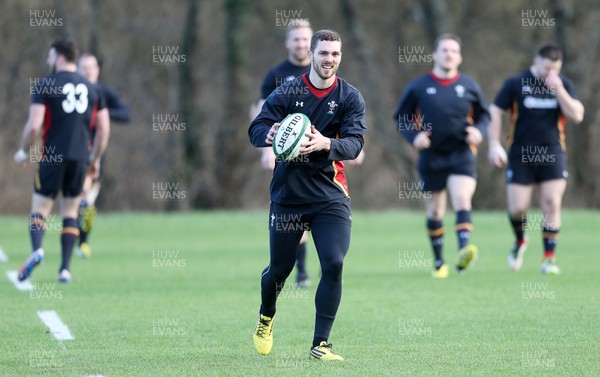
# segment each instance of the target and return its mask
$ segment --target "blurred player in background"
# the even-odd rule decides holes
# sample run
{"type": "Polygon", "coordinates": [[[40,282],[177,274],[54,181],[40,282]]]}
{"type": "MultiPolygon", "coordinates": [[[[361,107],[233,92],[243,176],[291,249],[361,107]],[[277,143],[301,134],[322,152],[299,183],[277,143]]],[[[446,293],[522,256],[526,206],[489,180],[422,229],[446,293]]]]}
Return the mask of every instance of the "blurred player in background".
{"type": "Polygon", "coordinates": [[[540,185],[540,205],[543,212],[543,238],[544,254],[540,271],[545,274],[559,274],[560,270],[556,263],[555,250],[561,225],[560,208],[568,177],[565,155],[565,119],[579,124],[584,118],[584,105],[575,98],[573,85],[569,79],[560,75],[562,63],[562,53],[558,46],[551,44],[546,44],[539,49],[529,68],[507,79],[490,108],[491,118],[489,137],[489,159],[494,166],[501,167],[508,163],[506,175],[509,218],[516,238],[515,243],[509,254],[508,260],[509,268],[515,271],[520,270],[527,245],[525,230],[528,211],[534,186],[540,185]],[[505,110],[510,110],[509,152],[508,157],[500,142],[502,115],[505,110]]]}
{"type": "MultiPolygon", "coordinates": [[[[250,115],[252,120],[258,115],[266,98],[278,87],[285,82],[290,81],[310,71],[310,61],[308,55],[312,33],[312,29],[310,23],[307,19],[291,19],[287,25],[286,34],[285,46],[288,52],[288,58],[283,62],[269,71],[263,81],[261,88],[261,97],[255,105],[250,108],[250,115]]],[[[296,283],[298,288],[307,288],[310,284],[310,280],[306,271],[306,253],[308,236],[308,232],[304,232],[297,249],[296,267],[297,271],[296,283]]],[[[261,164],[264,169],[273,170],[275,166],[275,156],[271,147],[261,148],[261,164]]]]}
{"type": "Polygon", "coordinates": [[[462,63],[461,42],[457,36],[450,34],[443,34],[435,40],[432,57],[434,66],[431,72],[409,83],[400,101],[394,118],[401,133],[419,152],[418,166],[421,182],[420,190],[431,194],[427,204],[427,227],[435,259],[435,268],[431,275],[435,278],[447,278],[450,271],[443,258],[443,238],[444,234],[443,219],[446,209],[447,193],[449,193],[452,206],[456,213],[456,228],[459,254],[456,268],[458,272],[463,272],[477,257],[478,249],[469,243],[473,226],[471,218],[471,200],[476,188],[476,152],[489,121],[489,114],[479,85],[471,78],[459,72],[458,67],[462,63]]]}
{"type": "Polygon", "coordinates": [[[76,60],[77,56],[77,48],[74,42],[66,40],[57,40],[52,44],[48,54],[47,62],[53,73],[44,78],[33,89],[32,102],[19,149],[14,157],[16,163],[22,165],[32,158],[26,151],[30,149],[43,125],[41,158],[36,169],[29,228],[33,251],[19,271],[18,280],[23,281],[31,275],[32,270],[45,259],[42,243],[46,227],[46,218],[50,214],[57,194],[62,191],[61,210],[63,224],[61,237],[62,261],[59,270],[59,282],[67,282],[71,281],[70,264],[73,247],[79,234],[77,215],[84,179],[88,171],[94,176],[99,175],[100,159],[108,143],[109,131],[109,116],[103,100],[95,86],[77,72],[76,60]],[[91,127],[95,128],[92,152],[90,153],[91,127]]]}
{"type": "MultiPolygon", "coordinates": [[[[78,221],[80,233],[79,242],[79,246],[77,250],[77,254],[82,257],[87,258],[91,257],[91,249],[88,240],[96,213],[95,202],[101,189],[101,181],[104,168],[104,157],[101,161],[100,174],[94,179],[91,175],[87,175],[85,180],[79,208],[79,216],[78,221]]],[[[98,83],[98,79],[100,72],[100,67],[97,59],[93,54],[85,53],[80,56],[78,63],[78,70],[80,74],[97,87],[103,97],[104,97],[111,121],[119,123],[128,123],[130,120],[130,111],[127,105],[123,102],[115,91],[108,87],[98,83]]]]}
{"type": "Polygon", "coordinates": [[[307,134],[311,140],[303,144],[297,161],[277,161],[270,186],[271,200],[269,223],[270,245],[270,263],[261,276],[261,303],[258,323],[252,339],[259,354],[267,355],[271,350],[274,339],[272,334],[277,297],[294,267],[297,247],[303,234],[304,226],[310,227],[319,258],[322,274],[315,296],[316,315],[314,337],[309,357],[320,360],[344,360],[341,356],[334,354],[328,339],[341,300],[343,263],[350,244],[351,218],[349,194],[345,176],[343,160],[357,158],[363,146],[366,129],[364,100],[358,90],[336,75],[341,59],[341,38],[335,31],[321,30],[312,35],[309,58],[311,62],[310,72],[284,84],[268,96],[260,113],[250,125],[249,132],[250,140],[255,147],[268,147],[272,144],[280,121],[290,113],[301,112],[308,116],[313,125],[307,134]],[[290,230],[286,225],[303,225],[290,230]]]}

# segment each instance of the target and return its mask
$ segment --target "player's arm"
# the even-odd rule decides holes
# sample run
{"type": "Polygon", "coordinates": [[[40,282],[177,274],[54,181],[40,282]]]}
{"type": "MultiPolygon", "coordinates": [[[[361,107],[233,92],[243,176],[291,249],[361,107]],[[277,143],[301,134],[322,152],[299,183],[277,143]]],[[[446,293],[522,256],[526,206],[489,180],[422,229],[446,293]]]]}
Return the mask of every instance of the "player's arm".
{"type": "Polygon", "coordinates": [[[95,129],[96,127],[96,132],[93,144],[93,149],[90,158],[91,169],[90,172],[94,179],[99,176],[100,162],[101,158],[107,147],[110,134],[110,118],[108,108],[104,108],[97,111],[95,129]]]}
{"type": "MultiPolygon", "coordinates": [[[[261,154],[261,165],[264,169],[269,170],[273,170],[275,166],[275,159],[276,161],[275,155],[271,147],[267,147],[263,148],[260,148],[261,154]]],[[[265,101],[262,97],[256,103],[251,105],[249,111],[250,119],[251,121],[259,115],[262,107],[265,101]]]]}
{"type": "MultiPolygon", "coordinates": [[[[256,103],[251,105],[249,111],[250,119],[251,121],[259,115],[267,97],[276,89],[276,78],[273,72],[269,71],[263,81],[261,88],[261,98],[256,103]]],[[[261,165],[264,169],[273,170],[275,166],[276,158],[271,146],[260,148],[261,154],[261,165]]]]}
{"type": "Polygon", "coordinates": [[[104,153],[108,144],[110,133],[110,117],[108,109],[104,107],[104,109],[98,111],[96,119],[96,133],[94,141],[94,148],[91,159],[94,160],[99,160],[104,153]]]}
{"type": "MultiPolygon", "coordinates": [[[[254,104],[250,108],[250,116],[251,120],[257,117],[260,112],[267,97],[276,89],[277,81],[274,73],[271,69],[266,75],[261,86],[261,98],[254,104]]],[[[276,158],[274,153],[271,147],[267,147],[263,148],[260,148],[261,154],[261,165],[264,169],[273,170],[275,166],[276,158]]]]}
{"type": "Polygon", "coordinates": [[[255,103],[250,105],[249,114],[251,121],[259,115],[263,105],[269,96],[276,88],[277,81],[274,73],[272,70],[267,73],[261,85],[261,96],[259,100],[255,103]]]}
{"type": "Polygon", "coordinates": [[[250,105],[249,112],[250,122],[254,119],[259,115],[263,105],[265,101],[266,100],[262,98],[257,101],[257,102],[250,105]]]}
{"type": "Polygon", "coordinates": [[[394,120],[398,130],[405,139],[414,147],[418,150],[429,148],[430,142],[431,130],[423,130],[419,131],[418,126],[411,121],[415,119],[415,114],[418,102],[418,99],[413,89],[413,85],[412,83],[408,85],[401,98],[394,114],[394,120]],[[411,120],[410,125],[407,120],[411,120]]]}
{"type": "Polygon", "coordinates": [[[366,131],[365,108],[365,104],[361,95],[357,92],[352,98],[349,98],[343,109],[342,121],[338,135],[338,138],[330,138],[322,135],[313,125],[308,133],[309,141],[304,143],[300,151],[303,156],[321,150],[328,152],[328,159],[334,161],[348,160],[357,158],[363,147],[364,143],[364,139],[363,135],[366,131]]]}
{"type": "Polygon", "coordinates": [[[93,150],[90,156],[90,162],[91,164],[90,173],[93,179],[98,178],[100,170],[100,160],[107,146],[110,132],[110,116],[105,97],[99,87],[97,89],[98,99],[95,105],[97,109],[96,121],[95,126],[96,130],[95,137],[93,144],[93,150]]]}
{"type": "Polygon", "coordinates": [[[575,123],[578,124],[582,122],[584,117],[584,106],[579,100],[575,99],[566,87],[559,75],[554,72],[550,72],[545,81],[546,85],[555,91],[555,95],[561,111],[566,118],[575,123]]]}
{"type": "Polygon", "coordinates": [[[502,146],[500,139],[501,138],[502,118],[503,112],[506,111],[513,102],[515,97],[512,83],[510,79],[506,80],[494,101],[489,107],[490,120],[488,134],[488,142],[489,146],[488,157],[490,163],[499,168],[504,166],[508,160],[506,152],[502,146]]]}
{"type": "Polygon", "coordinates": [[[96,127],[96,132],[93,151],[90,157],[92,161],[99,161],[101,157],[106,149],[108,143],[110,131],[110,114],[106,98],[103,94],[101,88],[97,87],[98,100],[95,104],[97,112],[95,127],[96,127]]]}
{"type": "Polygon", "coordinates": [[[252,121],[248,130],[250,140],[253,146],[259,148],[270,147],[277,131],[276,130],[279,125],[279,123],[287,114],[285,104],[280,96],[277,96],[276,93],[272,93],[265,101],[258,116],[252,121]]]}
{"type": "Polygon", "coordinates": [[[106,87],[104,87],[104,93],[109,114],[110,119],[116,122],[127,123],[130,121],[131,117],[130,109],[121,99],[118,95],[116,91],[106,87]]]}
{"type": "Polygon", "coordinates": [[[475,92],[475,102],[472,104],[473,108],[473,112],[474,124],[465,128],[467,133],[466,138],[467,143],[475,145],[479,145],[483,139],[483,135],[487,134],[490,120],[490,114],[488,111],[485,99],[482,93],[481,89],[477,83],[475,83],[474,94],[475,92]]]}
{"type": "Polygon", "coordinates": [[[491,163],[497,167],[503,167],[507,161],[507,156],[505,151],[500,142],[503,110],[494,104],[491,104],[489,108],[490,120],[488,134],[488,141],[489,147],[488,158],[491,163]]]}
{"type": "Polygon", "coordinates": [[[46,105],[39,103],[31,103],[27,120],[23,131],[19,148],[14,157],[15,162],[18,164],[22,164],[27,159],[29,155],[27,151],[33,143],[42,126],[45,114],[46,105]]]}

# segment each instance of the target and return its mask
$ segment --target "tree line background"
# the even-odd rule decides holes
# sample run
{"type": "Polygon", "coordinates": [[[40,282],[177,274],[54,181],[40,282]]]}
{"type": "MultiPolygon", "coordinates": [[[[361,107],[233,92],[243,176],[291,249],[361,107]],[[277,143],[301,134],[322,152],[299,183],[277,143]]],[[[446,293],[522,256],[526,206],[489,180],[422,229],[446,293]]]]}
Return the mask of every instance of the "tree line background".
{"type": "MultiPolygon", "coordinates": [[[[31,81],[49,74],[45,62],[49,45],[55,38],[67,36],[76,40],[82,52],[93,52],[102,59],[101,82],[117,90],[132,109],[133,121],[126,125],[113,124],[99,206],[105,210],[172,210],[226,208],[263,208],[267,204],[270,172],[260,169],[259,152],[252,148],[247,137],[250,104],[258,99],[260,85],[267,71],[286,58],[284,43],[286,21],[291,15],[309,19],[314,29],[331,28],[340,32],[343,40],[341,74],[362,92],[367,105],[368,132],[365,164],[346,168],[354,207],[371,209],[421,207],[422,201],[399,199],[399,185],[417,183],[413,149],[398,135],[391,116],[407,82],[431,69],[430,63],[411,63],[399,56],[401,51],[430,53],[433,40],[440,32],[456,32],[463,40],[463,71],[478,80],[489,103],[507,77],[529,66],[536,48],[544,42],[557,42],[566,54],[562,72],[573,80],[578,96],[587,108],[584,123],[566,128],[570,174],[565,206],[600,208],[600,155],[593,146],[600,141],[598,126],[600,91],[600,6],[596,0],[554,0],[494,2],[471,0],[432,0],[388,2],[380,0],[290,1],[258,0],[101,1],[97,0],[4,1],[0,22],[4,43],[0,66],[0,123],[0,170],[0,206],[2,213],[23,213],[29,210],[34,165],[21,169],[12,162],[28,111],[31,81]]],[[[487,141],[480,146],[478,190],[474,198],[474,208],[505,208],[504,170],[494,169],[487,161],[487,141]]]]}

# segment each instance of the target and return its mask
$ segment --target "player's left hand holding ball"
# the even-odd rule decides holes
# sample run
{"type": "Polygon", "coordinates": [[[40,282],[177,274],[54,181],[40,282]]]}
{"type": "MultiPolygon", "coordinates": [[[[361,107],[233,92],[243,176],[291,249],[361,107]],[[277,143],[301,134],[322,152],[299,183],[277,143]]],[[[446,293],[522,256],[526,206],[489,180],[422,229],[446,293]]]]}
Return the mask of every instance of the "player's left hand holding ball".
{"type": "Polygon", "coordinates": [[[475,127],[471,126],[469,126],[465,128],[467,133],[466,137],[466,141],[468,144],[479,145],[482,141],[482,135],[480,131],[475,127]]]}
{"type": "Polygon", "coordinates": [[[279,128],[280,124],[279,122],[275,122],[269,131],[265,140],[266,144],[271,145],[272,145],[276,134],[277,134],[277,129],[279,128]]]}
{"type": "Polygon", "coordinates": [[[312,125],[310,130],[305,133],[310,140],[302,144],[302,148],[300,150],[300,155],[306,155],[320,150],[329,151],[331,146],[331,140],[327,137],[324,136],[312,125]]]}
{"type": "Polygon", "coordinates": [[[17,165],[25,166],[25,161],[27,160],[28,156],[28,155],[23,149],[19,149],[15,154],[14,156],[14,160],[17,165]]]}

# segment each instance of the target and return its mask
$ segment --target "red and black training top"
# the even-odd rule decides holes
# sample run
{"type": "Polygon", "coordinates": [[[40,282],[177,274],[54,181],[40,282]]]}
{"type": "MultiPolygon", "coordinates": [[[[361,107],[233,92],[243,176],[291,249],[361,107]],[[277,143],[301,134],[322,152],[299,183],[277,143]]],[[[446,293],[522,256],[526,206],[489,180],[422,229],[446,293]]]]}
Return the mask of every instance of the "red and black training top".
{"type": "Polygon", "coordinates": [[[430,131],[431,147],[421,151],[421,155],[436,154],[434,155],[446,154],[469,148],[466,139],[466,126],[474,126],[485,136],[490,118],[486,103],[480,87],[475,80],[461,73],[450,79],[438,78],[431,72],[410,82],[406,88],[399,102],[394,118],[399,130],[406,139],[412,144],[417,134],[422,131],[430,131]]]}
{"type": "Polygon", "coordinates": [[[96,86],[92,84],[81,75],[75,72],[59,71],[45,77],[37,82],[35,86],[31,88],[32,92],[32,103],[45,105],[45,111],[42,136],[44,154],[60,156],[64,160],[80,161],[85,162],[89,161],[91,131],[95,124],[97,112],[106,107],[105,103],[96,86]]]}
{"type": "Polygon", "coordinates": [[[265,140],[269,130],[275,122],[279,122],[291,113],[302,113],[308,116],[311,122],[322,135],[332,139],[330,152],[318,151],[305,156],[300,156],[290,161],[276,161],[270,188],[271,201],[279,204],[292,205],[316,203],[334,200],[350,196],[344,172],[343,160],[356,159],[363,147],[366,128],[364,99],[358,90],[342,78],[337,77],[333,85],[326,89],[317,89],[309,80],[307,73],[297,78],[281,85],[268,96],[260,113],[251,124],[248,131],[251,143],[256,147],[268,147],[265,140]]]}
{"type": "MultiPolygon", "coordinates": [[[[529,68],[507,79],[495,99],[494,104],[504,110],[510,110],[510,127],[508,137],[508,142],[511,146],[511,154],[520,154],[522,146],[561,146],[564,151],[565,147],[565,118],[556,99],[555,91],[547,86],[544,79],[533,75],[529,68]]],[[[566,77],[561,75],[560,77],[567,92],[575,99],[575,93],[572,82],[566,77]]]]}

